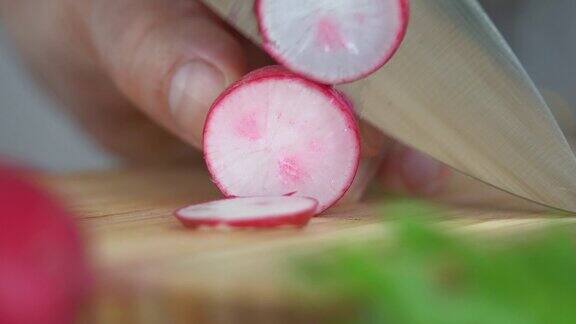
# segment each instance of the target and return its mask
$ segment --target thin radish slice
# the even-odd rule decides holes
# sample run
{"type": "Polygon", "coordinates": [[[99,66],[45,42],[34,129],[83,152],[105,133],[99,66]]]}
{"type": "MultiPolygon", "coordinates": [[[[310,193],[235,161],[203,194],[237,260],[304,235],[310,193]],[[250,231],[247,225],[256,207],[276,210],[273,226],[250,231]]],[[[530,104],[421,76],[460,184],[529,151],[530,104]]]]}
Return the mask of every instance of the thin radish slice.
{"type": "Polygon", "coordinates": [[[372,73],[388,62],[398,49],[406,32],[409,15],[408,0],[256,0],[255,8],[264,49],[279,62],[291,70],[319,82],[330,84],[345,83],[360,79],[372,73]]]}
{"type": "Polygon", "coordinates": [[[193,228],[206,227],[225,227],[248,228],[268,228],[289,226],[292,227],[301,227],[305,226],[314,214],[318,204],[316,200],[310,198],[290,196],[280,196],[276,197],[258,197],[232,198],[220,200],[189,206],[176,211],[176,216],[185,226],[193,228]]]}
{"type": "Polygon", "coordinates": [[[280,196],[292,193],[296,196],[311,197],[318,201],[318,214],[331,206],[343,196],[353,181],[359,163],[360,145],[358,130],[352,107],[342,95],[329,86],[321,85],[298,76],[280,67],[268,67],[254,72],[224,92],[213,105],[208,115],[204,131],[204,151],[206,163],[216,185],[227,196],[244,197],[276,195],[280,196]]]}

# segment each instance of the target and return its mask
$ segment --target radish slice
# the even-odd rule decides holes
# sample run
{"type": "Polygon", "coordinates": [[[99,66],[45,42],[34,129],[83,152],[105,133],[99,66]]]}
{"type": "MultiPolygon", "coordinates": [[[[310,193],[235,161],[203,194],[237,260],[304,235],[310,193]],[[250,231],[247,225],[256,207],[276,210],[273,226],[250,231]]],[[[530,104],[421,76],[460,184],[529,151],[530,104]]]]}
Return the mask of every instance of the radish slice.
{"type": "Polygon", "coordinates": [[[213,105],[208,115],[204,131],[204,152],[206,162],[214,182],[226,196],[244,197],[292,194],[296,196],[311,197],[319,202],[317,213],[324,211],[344,195],[354,178],[359,163],[360,143],[356,120],[349,102],[333,88],[310,81],[278,67],[269,67],[254,72],[224,92],[213,105]]]}
{"type": "Polygon", "coordinates": [[[232,198],[214,201],[190,206],[176,211],[176,216],[185,226],[193,228],[204,227],[226,227],[249,228],[270,228],[284,226],[302,227],[306,225],[310,219],[314,214],[318,204],[316,200],[310,198],[290,196],[281,196],[277,197],[260,197],[232,198]]]}
{"type": "Polygon", "coordinates": [[[264,49],[280,63],[295,72],[322,83],[335,84],[358,80],[374,72],[390,60],[399,47],[406,32],[409,14],[408,0],[256,0],[255,8],[264,49]]]}

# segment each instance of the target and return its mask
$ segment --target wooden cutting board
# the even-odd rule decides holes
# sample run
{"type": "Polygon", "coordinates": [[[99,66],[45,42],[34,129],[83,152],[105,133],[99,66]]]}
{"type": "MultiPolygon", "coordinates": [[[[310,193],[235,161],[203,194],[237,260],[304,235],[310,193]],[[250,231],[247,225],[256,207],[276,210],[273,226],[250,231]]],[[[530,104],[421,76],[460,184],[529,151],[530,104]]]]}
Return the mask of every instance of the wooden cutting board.
{"type": "MultiPolygon", "coordinates": [[[[338,313],[328,305],[316,299],[313,293],[291,280],[291,261],[296,254],[316,252],[336,243],[372,240],[386,235],[386,220],[381,224],[382,215],[378,215],[377,208],[385,202],[375,189],[363,203],[335,208],[315,219],[304,230],[290,230],[225,232],[193,231],[184,229],[172,215],[173,210],[184,205],[220,197],[204,171],[189,169],[155,170],[144,169],[51,176],[47,177],[44,182],[57,193],[79,217],[86,234],[96,276],[94,297],[86,316],[93,323],[315,323],[338,313]]],[[[498,191],[468,178],[459,176],[454,178],[452,189],[437,199],[446,204],[449,214],[444,222],[448,227],[463,231],[504,236],[537,228],[544,222],[547,212],[540,207],[498,191]]]]}

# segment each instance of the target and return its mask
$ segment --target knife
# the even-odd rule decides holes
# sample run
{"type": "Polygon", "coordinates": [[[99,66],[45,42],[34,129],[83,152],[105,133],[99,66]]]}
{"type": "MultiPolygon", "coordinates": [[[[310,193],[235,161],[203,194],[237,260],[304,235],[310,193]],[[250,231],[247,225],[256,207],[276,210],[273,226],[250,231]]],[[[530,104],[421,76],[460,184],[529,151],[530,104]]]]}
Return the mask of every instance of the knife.
{"type": "MultiPolygon", "coordinates": [[[[553,208],[576,212],[576,159],[559,127],[541,95],[519,61],[477,1],[473,0],[411,0],[410,24],[404,42],[394,58],[384,67],[367,78],[337,87],[351,98],[359,109],[361,117],[390,136],[443,162],[457,170],[510,193],[553,208]]],[[[256,44],[262,44],[253,9],[254,0],[202,0],[208,6],[256,44]]]]}

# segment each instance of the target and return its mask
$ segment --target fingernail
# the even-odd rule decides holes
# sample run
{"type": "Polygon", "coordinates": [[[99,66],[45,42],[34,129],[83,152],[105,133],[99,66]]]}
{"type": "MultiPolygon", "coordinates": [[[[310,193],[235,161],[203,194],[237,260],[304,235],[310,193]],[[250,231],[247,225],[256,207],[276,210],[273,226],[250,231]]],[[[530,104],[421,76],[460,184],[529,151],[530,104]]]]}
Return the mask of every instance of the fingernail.
{"type": "Polygon", "coordinates": [[[438,193],[446,183],[446,175],[448,170],[443,164],[420,152],[410,149],[406,149],[402,157],[401,172],[404,183],[408,189],[414,193],[425,195],[432,195],[438,193]]]}
{"type": "Polygon", "coordinates": [[[178,68],[174,74],[170,85],[169,94],[169,107],[173,117],[177,124],[193,144],[199,144],[201,140],[201,135],[204,120],[209,108],[218,95],[223,91],[226,85],[226,80],[224,74],[213,65],[202,60],[195,60],[184,64],[178,68]]]}

